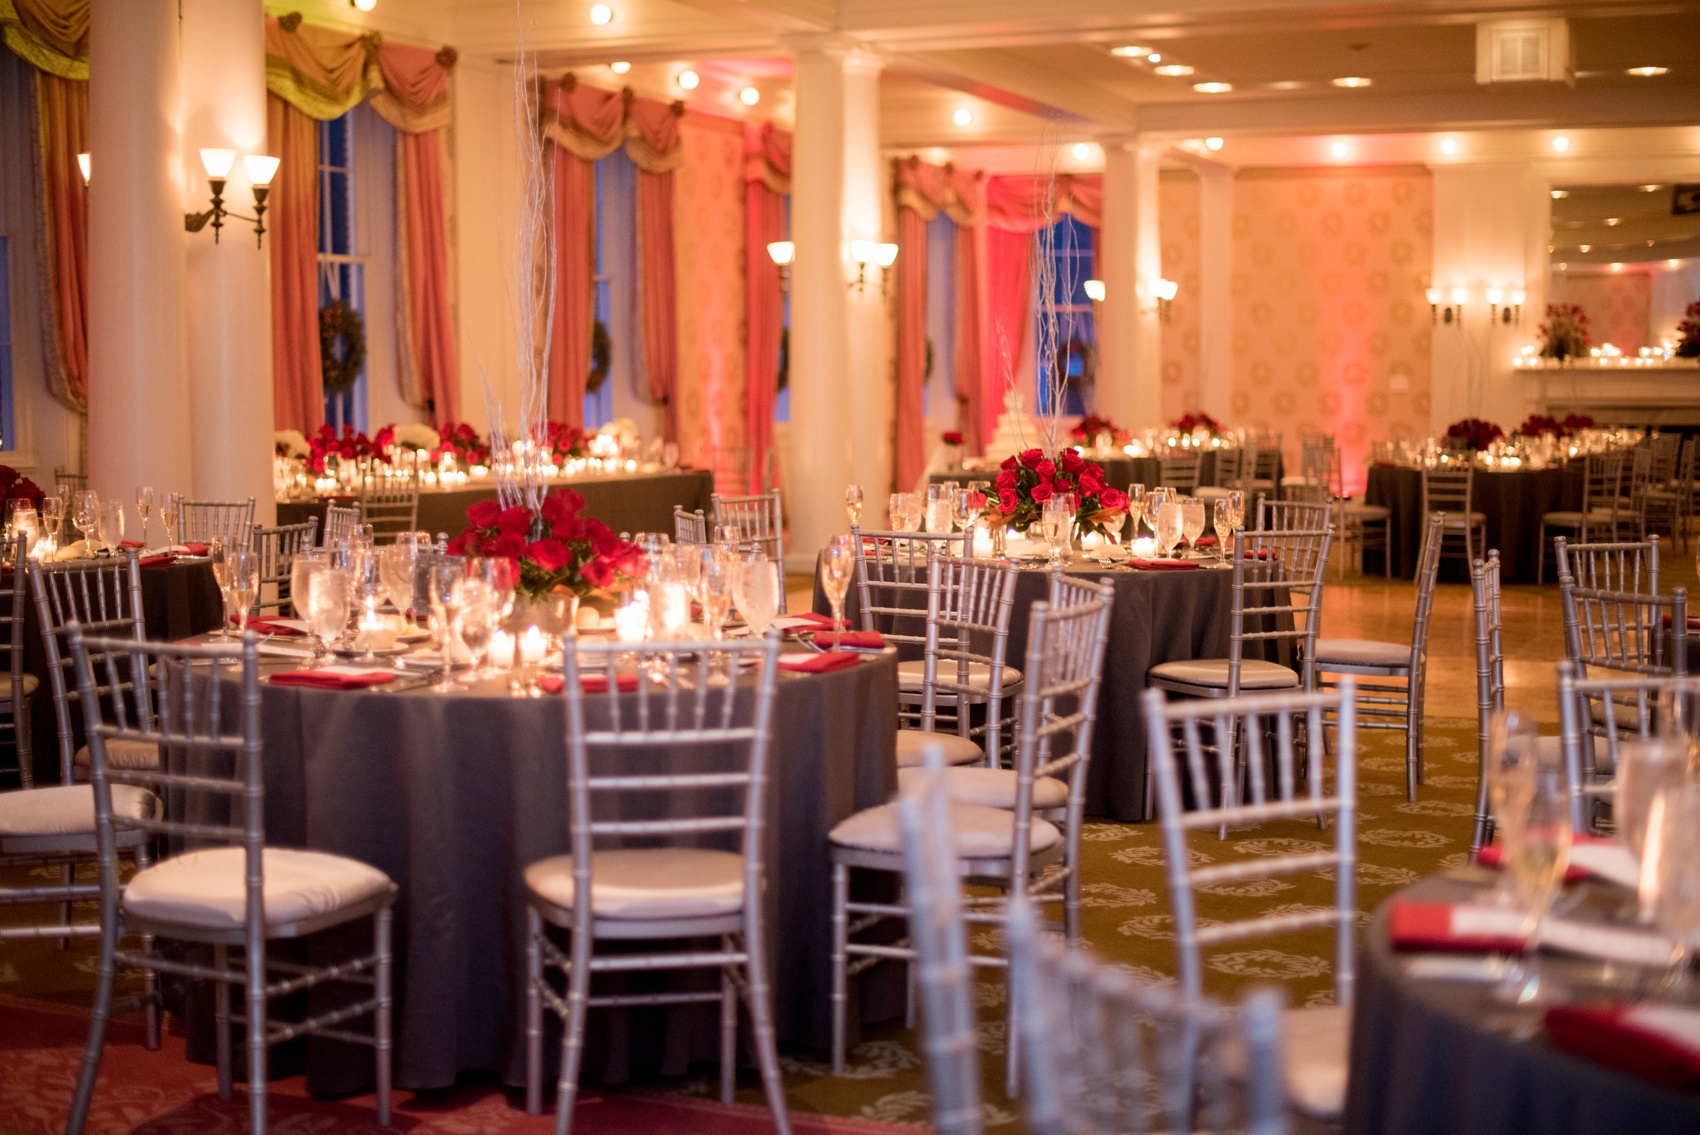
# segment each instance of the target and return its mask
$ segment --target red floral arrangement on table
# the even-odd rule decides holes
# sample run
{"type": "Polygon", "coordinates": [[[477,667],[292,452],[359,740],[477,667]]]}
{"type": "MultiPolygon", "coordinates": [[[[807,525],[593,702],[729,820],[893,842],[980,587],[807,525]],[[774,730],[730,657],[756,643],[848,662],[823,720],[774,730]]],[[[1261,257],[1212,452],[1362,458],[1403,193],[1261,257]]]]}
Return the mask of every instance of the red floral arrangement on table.
{"type": "Polygon", "coordinates": [[[1700,357],[1700,301],[1688,305],[1685,311],[1686,318],[1678,324],[1677,331],[1681,337],[1674,352],[1677,357],[1692,358],[1700,357]]]}
{"type": "Polygon", "coordinates": [[[1103,535],[1118,514],[1125,515],[1129,503],[1125,492],[1106,486],[1102,466],[1084,460],[1076,447],[1063,450],[1053,462],[1039,448],[1031,449],[1004,461],[982,514],[990,526],[1025,530],[1039,520],[1044,503],[1061,492],[1077,494],[1076,527],[1082,532],[1093,532],[1103,535]]]}
{"type": "Polygon", "coordinates": [[[4,508],[5,502],[16,501],[39,510],[46,494],[32,479],[22,476],[10,466],[0,465],[0,511],[4,508]]]}
{"type": "Polygon", "coordinates": [[[959,431],[947,431],[942,433],[941,440],[943,444],[951,446],[960,446],[964,444],[963,434],[959,431]]]}
{"type": "Polygon", "coordinates": [[[1222,434],[1224,430],[1220,423],[1204,412],[1187,413],[1170,424],[1173,429],[1184,434],[1190,434],[1200,427],[1204,428],[1212,435],[1222,434]]]}
{"type": "Polygon", "coordinates": [[[490,449],[487,441],[469,424],[449,422],[439,428],[440,446],[429,456],[433,463],[439,463],[444,456],[452,454],[462,467],[481,465],[488,466],[490,462],[490,449]]]}
{"type": "Polygon", "coordinates": [[[1518,432],[1525,436],[1540,436],[1549,434],[1561,438],[1569,436],[1581,430],[1592,429],[1597,425],[1592,416],[1573,414],[1568,415],[1562,420],[1548,415],[1532,414],[1520,426],[1518,432]]]}
{"type": "Polygon", "coordinates": [[[580,515],[585,499],[572,489],[558,489],[548,494],[536,514],[521,505],[504,509],[497,500],[484,500],[467,509],[468,528],[448,544],[449,554],[513,559],[518,565],[517,592],[538,600],[553,592],[566,591],[582,598],[632,579],[638,574],[641,554],[636,545],[622,540],[601,521],[580,515]]]}
{"type": "Polygon", "coordinates": [[[1071,430],[1071,439],[1080,444],[1094,444],[1100,434],[1109,434],[1114,445],[1125,445],[1131,437],[1131,432],[1116,427],[1108,418],[1095,414],[1087,414],[1071,430]]]}
{"type": "Polygon", "coordinates": [[[588,448],[586,444],[587,434],[581,428],[562,422],[551,421],[545,424],[545,438],[541,450],[552,456],[557,464],[572,458],[582,458],[588,454],[588,448]]]}
{"type": "Polygon", "coordinates": [[[1505,438],[1504,430],[1496,423],[1476,418],[1466,418],[1451,424],[1446,431],[1445,438],[1449,447],[1474,450],[1486,450],[1493,442],[1505,438]]]}
{"type": "Polygon", "coordinates": [[[1547,304],[1545,311],[1547,321],[1539,325],[1538,332],[1542,341],[1539,356],[1561,360],[1582,355],[1591,347],[1591,338],[1588,331],[1588,318],[1580,306],[1572,304],[1547,304]]]}
{"type": "Polygon", "coordinates": [[[375,452],[372,442],[364,433],[356,431],[352,425],[344,425],[340,433],[328,423],[321,426],[309,440],[309,462],[316,473],[324,473],[327,459],[333,457],[343,460],[357,460],[372,456],[375,452]]]}

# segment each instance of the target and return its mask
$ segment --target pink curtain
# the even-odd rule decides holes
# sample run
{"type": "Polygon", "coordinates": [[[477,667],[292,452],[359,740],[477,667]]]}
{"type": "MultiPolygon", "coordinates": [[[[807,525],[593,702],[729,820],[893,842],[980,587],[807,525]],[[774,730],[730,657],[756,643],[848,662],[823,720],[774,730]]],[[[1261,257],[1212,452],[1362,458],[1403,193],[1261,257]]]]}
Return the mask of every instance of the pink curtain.
{"type": "Polygon", "coordinates": [[[983,393],[996,395],[984,409],[989,419],[995,421],[1006,373],[1018,371],[1029,329],[1030,262],[1029,257],[1030,232],[1001,229],[988,224],[985,231],[986,247],[985,258],[986,330],[982,342],[982,359],[986,367],[987,380],[983,393]]]}
{"type": "Polygon", "coordinates": [[[87,190],[77,163],[77,154],[88,151],[88,82],[61,78],[44,71],[37,71],[45,204],[59,373],[49,379],[55,395],[73,409],[87,411],[87,190]]]}
{"type": "Polygon", "coordinates": [[[767,244],[785,239],[785,194],[772,187],[776,184],[788,189],[791,157],[791,135],[766,124],[746,129],[746,268],[747,314],[746,371],[747,383],[747,440],[752,450],[751,491],[761,491],[761,478],[773,440],[773,418],[783,323],[784,297],[778,267],[767,252],[767,244]]]}
{"type": "Polygon", "coordinates": [[[317,123],[274,95],[268,94],[268,151],[281,157],[268,204],[268,245],[271,264],[272,345],[275,429],[294,428],[310,434],[323,423],[323,394],[318,327],[317,244],[317,123]]]}
{"type": "Polygon", "coordinates": [[[589,367],[593,320],[594,192],[593,163],[574,156],[561,147],[554,148],[554,228],[556,287],[554,322],[548,370],[548,419],[582,427],[585,390],[589,367]]]}
{"type": "Polygon", "coordinates": [[[1102,203],[1102,179],[1100,175],[1063,175],[1054,178],[1033,176],[996,176],[986,180],[986,223],[994,228],[1024,232],[1036,231],[1055,221],[1055,214],[1068,213],[1094,229],[1101,225],[1102,203]]]}
{"type": "MultiPolygon", "coordinates": [[[[678,441],[677,383],[678,379],[674,221],[674,177],[671,168],[653,172],[640,161],[637,191],[637,214],[641,325],[645,367],[651,399],[663,405],[664,436],[667,441],[678,441]]],[[[677,152],[684,104],[631,99],[628,105],[628,119],[647,154],[665,155],[677,152]]]]}
{"type": "Polygon", "coordinates": [[[927,222],[913,207],[900,209],[898,219],[900,253],[897,265],[897,312],[896,485],[906,490],[918,482],[926,468],[924,393],[927,345],[927,222]]]}
{"type": "Polygon", "coordinates": [[[959,226],[956,234],[955,333],[953,358],[955,390],[962,411],[960,419],[968,453],[982,455],[992,433],[992,424],[986,417],[987,406],[997,406],[999,399],[985,397],[987,383],[982,349],[984,300],[981,265],[984,227],[969,228],[959,226]]]}

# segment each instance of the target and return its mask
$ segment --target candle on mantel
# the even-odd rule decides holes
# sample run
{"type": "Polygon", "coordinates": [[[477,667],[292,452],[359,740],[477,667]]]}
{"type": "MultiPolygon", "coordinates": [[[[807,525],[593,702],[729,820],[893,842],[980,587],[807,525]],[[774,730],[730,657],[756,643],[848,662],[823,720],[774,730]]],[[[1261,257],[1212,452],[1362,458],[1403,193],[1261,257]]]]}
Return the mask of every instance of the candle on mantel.
{"type": "Polygon", "coordinates": [[[492,635],[489,646],[489,652],[491,663],[498,668],[512,667],[515,654],[515,641],[513,636],[502,630],[498,630],[492,635]]]}
{"type": "Polygon", "coordinates": [[[534,625],[526,628],[521,634],[518,641],[518,648],[521,662],[528,664],[535,664],[543,661],[547,647],[547,639],[539,627],[534,625]]]}

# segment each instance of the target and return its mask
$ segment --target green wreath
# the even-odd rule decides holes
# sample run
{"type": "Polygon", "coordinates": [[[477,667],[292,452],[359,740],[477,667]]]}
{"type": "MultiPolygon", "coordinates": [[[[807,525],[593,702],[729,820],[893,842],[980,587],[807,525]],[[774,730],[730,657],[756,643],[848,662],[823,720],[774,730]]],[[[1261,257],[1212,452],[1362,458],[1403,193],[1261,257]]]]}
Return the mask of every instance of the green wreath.
{"type": "Polygon", "coordinates": [[[349,390],[355,385],[365,360],[366,344],[363,320],[359,312],[342,300],[335,300],[321,308],[319,320],[322,383],[325,393],[339,393],[349,390]]]}
{"type": "Polygon", "coordinates": [[[591,367],[586,380],[586,393],[591,394],[598,392],[610,373],[611,361],[611,341],[607,325],[598,319],[593,325],[591,349],[592,353],[591,367]]]}

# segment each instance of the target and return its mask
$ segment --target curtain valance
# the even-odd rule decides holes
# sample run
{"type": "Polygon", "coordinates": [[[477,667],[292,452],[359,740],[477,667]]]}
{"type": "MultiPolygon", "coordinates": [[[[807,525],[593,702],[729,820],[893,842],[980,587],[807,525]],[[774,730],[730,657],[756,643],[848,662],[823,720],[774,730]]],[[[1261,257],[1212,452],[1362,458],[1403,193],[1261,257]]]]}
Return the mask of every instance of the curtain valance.
{"type": "Polygon", "coordinates": [[[313,119],[337,119],[369,97],[375,112],[403,133],[420,133],[448,126],[453,118],[448,76],[458,57],[454,47],[433,50],[384,42],[377,31],[358,34],[306,24],[297,12],[266,21],[266,61],[268,90],[313,119]]]}
{"type": "Polygon", "coordinates": [[[0,0],[0,23],[6,44],[18,55],[38,69],[61,78],[86,81],[88,77],[88,40],[91,0],[0,0]]]}
{"type": "Polygon", "coordinates": [[[791,195],[792,133],[774,127],[771,123],[764,123],[758,128],[746,129],[744,180],[748,182],[759,182],[772,192],[781,196],[791,195]]]}
{"type": "Polygon", "coordinates": [[[630,87],[613,92],[582,84],[570,73],[545,85],[543,121],[544,136],[575,157],[585,161],[597,161],[622,146],[641,172],[656,174],[670,172],[682,165],[683,155],[679,126],[685,109],[682,101],[667,103],[637,97],[630,87]]]}
{"type": "Polygon", "coordinates": [[[942,212],[960,227],[976,227],[986,220],[986,182],[983,170],[966,171],[957,169],[952,165],[937,166],[911,158],[894,160],[894,181],[898,209],[911,208],[925,221],[931,221],[942,212]]]}
{"type": "Polygon", "coordinates": [[[986,191],[986,223],[995,228],[1016,232],[1032,232],[1055,223],[1055,216],[1066,212],[1090,227],[1100,227],[1102,215],[1102,180],[1100,175],[1059,174],[1054,176],[997,176],[988,179],[986,191]]]}

